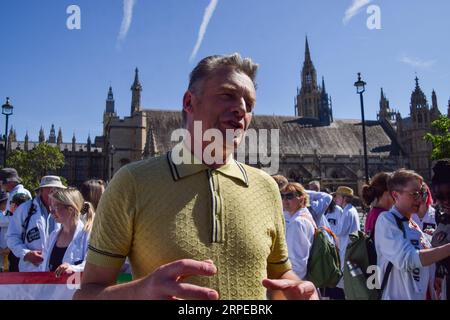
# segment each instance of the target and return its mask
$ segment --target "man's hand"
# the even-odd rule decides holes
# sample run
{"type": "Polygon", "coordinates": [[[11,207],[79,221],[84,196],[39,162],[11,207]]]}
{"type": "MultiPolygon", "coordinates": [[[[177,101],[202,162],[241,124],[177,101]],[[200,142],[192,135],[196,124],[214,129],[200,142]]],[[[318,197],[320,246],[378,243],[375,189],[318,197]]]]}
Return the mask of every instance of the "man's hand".
{"type": "Polygon", "coordinates": [[[182,282],[188,277],[196,275],[203,276],[211,276],[217,273],[217,269],[211,260],[201,261],[186,259],[173,262],[162,266],[145,278],[139,284],[138,289],[141,289],[141,299],[154,299],[158,300],[167,299],[186,299],[217,300],[219,297],[217,291],[211,289],[182,282]]]}
{"type": "Polygon", "coordinates": [[[287,279],[266,279],[262,281],[265,288],[272,290],[281,290],[287,299],[292,300],[319,300],[317,290],[313,283],[307,281],[287,279]]]}
{"type": "Polygon", "coordinates": [[[42,263],[43,259],[42,252],[40,251],[29,251],[24,257],[24,261],[26,261],[30,262],[36,266],[38,266],[42,263]]]}
{"type": "Polygon", "coordinates": [[[10,249],[8,248],[0,248],[0,255],[5,256],[6,256],[10,253],[10,249]]]}
{"type": "Polygon", "coordinates": [[[71,266],[67,263],[62,263],[55,271],[55,275],[56,277],[60,277],[61,275],[68,274],[72,274],[74,271],[71,266]]]}

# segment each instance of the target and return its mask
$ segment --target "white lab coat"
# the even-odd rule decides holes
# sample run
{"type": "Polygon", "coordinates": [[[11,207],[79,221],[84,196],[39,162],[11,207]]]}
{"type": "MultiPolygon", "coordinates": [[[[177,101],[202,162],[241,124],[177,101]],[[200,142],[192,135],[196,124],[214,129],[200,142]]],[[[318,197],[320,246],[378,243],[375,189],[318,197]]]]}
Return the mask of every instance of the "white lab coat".
{"type": "MultiPolygon", "coordinates": [[[[343,272],[345,262],[345,254],[347,246],[349,242],[349,235],[360,230],[360,224],[359,215],[355,207],[351,204],[348,204],[344,207],[338,227],[336,228],[338,232],[336,234],[339,239],[339,252],[341,264],[341,268],[343,272]]],[[[343,276],[337,285],[337,287],[344,289],[343,276]]]]}
{"type": "Polygon", "coordinates": [[[335,235],[339,238],[340,237],[341,229],[341,222],[343,214],[343,210],[340,206],[336,205],[334,210],[333,211],[326,214],[326,217],[331,230],[332,230],[335,235]]]}
{"type": "MultiPolygon", "coordinates": [[[[416,214],[412,214],[412,218],[420,228],[420,229],[426,233],[425,230],[430,229],[435,230],[437,226],[436,224],[435,215],[435,209],[431,206],[430,205],[427,211],[422,219],[416,214]]],[[[432,234],[433,233],[429,234],[432,235],[432,234]]]]}
{"type": "Polygon", "coordinates": [[[286,239],[288,250],[288,256],[291,263],[293,271],[302,279],[306,276],[307,268],[307,264],[311,248],[313,243],[315,230],[310,214],[307,208],[303,208],[298,211],[292,216],[287,212],[284,213],[286,222],[286,239]]]}
{"type": "MultiPolygon", "coordinates": [[[[67,248],[63,258],[62,263],[68,263],[75,272],[80,272],[84,271],[85,261],[88,249],[88,243],[90,235],[90,232],[85,231],[83,222],[80,219],[77,224],[75,233],[72,240],[67,248]]],[[[43,262],[40,266],[42,271],[50,271],[49,264],[51,255],[54,247],[57,241],[58,236],[62,229],[60,224],[50,235],[46,246],[43,251],[43,262]]]]}
{"type": "Polygon", "coordinates": [[[53,217],[48,213],[39,197],[36,197],[35,199],[27,201],[18,207],[10,220],[7,235],[7,244],[16,257],[20,258],[19,265],[19,272],[36,272],[40,271],[40,266],[36,266],[29,262],[24,260],[24,256],[31,251],[43,251],[44,248],[48,239],[49,233],[53,230],[49,230],[51,224],[54,223],[53,217]],[[27,216],[32,202],[36,210],[36,212],[32,215],[26,231],[26,235],[25,240],[22,240],[22,235],[23,229],[22,225],[27,216]]]}
{"type": "Polygon", "coordinates": [[[0,248],[4,249],[7,248],[7,232],[11,216],[6,216],[4,212],[0,211],[0,248]]]}
{"type": "Polygon", "coordinates": [[[393,266],[386,286],[382,296],[382,300],[425,300],[430,278],[430,268],[422,265],[419,255],[419,250],[432,247],[423,233],[414,221],[405,219],[394,206],[389,212],[383,212],[378,219],[375,228],[375,245],[377,254],[378,280],[381,285],[388,263],[392,262],[393,266]],[[398,226],[393,214],[399,218],[404,219],[403,226],[406,233],[406,238],[398,226]]]}
{"type": "Polygon", "coordinates": [[[323,192],[317,192],[309,190],[305,190],[309,197],[310,206],[312,209],[311,213],[318,227],[322,227],[324,226],[330,228],[327,220],[324,214],[326,211],[332,200],[332,196],[330,194],[323,192]]]}

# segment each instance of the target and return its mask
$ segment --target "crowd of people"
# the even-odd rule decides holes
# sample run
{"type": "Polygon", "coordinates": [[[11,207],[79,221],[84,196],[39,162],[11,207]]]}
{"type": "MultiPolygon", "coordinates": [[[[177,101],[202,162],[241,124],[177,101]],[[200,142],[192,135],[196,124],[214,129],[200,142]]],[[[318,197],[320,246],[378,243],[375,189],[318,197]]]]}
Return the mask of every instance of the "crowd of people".
{"type": "Polygon", "coordinates": [[[89,180],[83,183],[80,189],[65,186],[62,182],[60,177],[51,175],[42,177],[39,187],[33,192],[35,196],[23,186],[17,171],[13,168],[2,168],[0,172],[0,181],[2,190],[0,194],[0,253],[2,257],[2,271],[17,272],[54,272],[56,276],[83,271],[88,247],[88,243],[97,205],[105,188],[105,183],[101,180],[89,180]]]}
{"type": "MultiPolygon", "coordinates": [[[[374,242],[376,251],[377,280],[381,285],[380,299],[389,300],[405,300],[448,299],[447,288],[449,288],[450,248],[449,220],[450,214],[450,161],[442,160],[436,163],[430,189],[419,174],[411,170],[401,169],[394,172],[381,172],[374,176],[369,183],[362,188],[362,201],[369,210],[364,225],[364,232],[374,242]]],[[[278,184],[283,202],[283,207],[286,224],[286,236],[289,258],[297,275],[303,279],[306,275],[312,247],[314,243],[314,231],[321,227],[329,227],[337,238],[336,245],[339,250],[340,264],[342,272],[349,261],[346,255],[347,244],[351,241],[350,235],[360,231],[360,216],[353,204],[356,198],[352,189],[346,186],[340,186],[331,194],[316,192],[321,190],[316,180],[308,185],[316,190],[313,194],[297,182],[290,182],[282,176],[272,176],[278,184]],[[310,198],[328,205],[321,209],[309,207],[310,198]],[[325,223],[318,223],[316,217],[322,214],[326,217],[325,223]]],[[[322,295],[332,299],[346,299],[343,276],[334,288],[320,288],[322,295]]]]}
{"type": "Polygon", "coordinates": [[[128,164],[117,171],[105,190],[105,184],[98,180],[86,181],[79,190],[65,187],[58,176],[43,176],[34,198],[23,186],[16,170],[7,167],[0,171],[1,188],[5,191],[0,194],[0,253],[4,258],[3,269],[11,271],[52,271],[57,275],[82,271],[81,287],[74,295],[75,299],[291,299],[316,300],[320,298],[345,299],[349,289],[346,274],[356,277],[367,271],[358,272],[347,251],[354,243],[354,234],[362,234],[374,244],[377,283],[381,284],[379,297],[383,299],[448,299],[450,248],[450,161],[437,161],[430,189],[418,173],[404,169],[389,173],[378,173],[362,190],[362,199],[369,210],[362,233],[360,216],[354,204],[358,197],[350,186],[340,186],[333,192],[322,192],[319,181],[311,181],[307,188],[282,176],[270,176],[261,170],[236,161],[233,156],[251,122],[256,101],[256,64],[250,59],[234,54],[222,56],[209,56],[200,61],[191,73],[188,87],[183,97],[183,127],[188,132],[181,148],[173,149],[165,155],[128,164]],[[117,276],[128,262],[133,271],[133,281],[117,284],[117,276]],[[203,131],[213,129],[224,138],[212,141],[203,141],[203,131]],[[204,161],[203,156],[210,148],[210,142],[217,148],[214,161],[204,161]],[[178,162],[176,152],[184,153],[188,162],[178,162]],[[194,123],[202,122],[202,130],[196,130],[194,123]],[[230,137],[227,130],[234,130],[230,137]]]}

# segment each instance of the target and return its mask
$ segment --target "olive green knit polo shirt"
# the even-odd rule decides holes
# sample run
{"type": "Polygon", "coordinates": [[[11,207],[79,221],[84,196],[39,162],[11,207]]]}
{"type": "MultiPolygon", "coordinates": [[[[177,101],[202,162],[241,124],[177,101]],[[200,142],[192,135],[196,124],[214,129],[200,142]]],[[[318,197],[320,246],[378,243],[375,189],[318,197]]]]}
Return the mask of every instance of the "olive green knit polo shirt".
{"type": "Polygon", "coordinates": [[[261,283],[264,278],[278,278],[291,268],[288,258],[281,202],[277,185],[270,176],[262,171],[232,160],[219,169],[213,170],[202,164],[188,164],[174,165],[170,152],[165,156],[129,164],[117,172],[101,199],[96,215],[90,240],[87,262],[100,266],[120,268],[128,255],[135,279],[144,277],[160,266],[179,259],[213,260],[219,272],[213,277],[189,277],[185,281],[218,290],[221,299],[265,299],[265,289],[261,283]]]}

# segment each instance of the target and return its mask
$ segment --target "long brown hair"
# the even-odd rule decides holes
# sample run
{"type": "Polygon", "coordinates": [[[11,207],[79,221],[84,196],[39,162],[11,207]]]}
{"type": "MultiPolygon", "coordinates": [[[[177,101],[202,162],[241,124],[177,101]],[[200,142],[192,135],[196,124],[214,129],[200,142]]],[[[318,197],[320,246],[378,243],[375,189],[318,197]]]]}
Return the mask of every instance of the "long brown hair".
{"type": "Polygon", "coordinates": [[[362,198],[365,204],[370,207],[374,200],[379,199],[383,196],[384,192],[388,191],[388,181],[391,176],[391,173],[385,172],[380,172],[373,177],[368,185],[365,184],[362,189],[362,198]]]}

